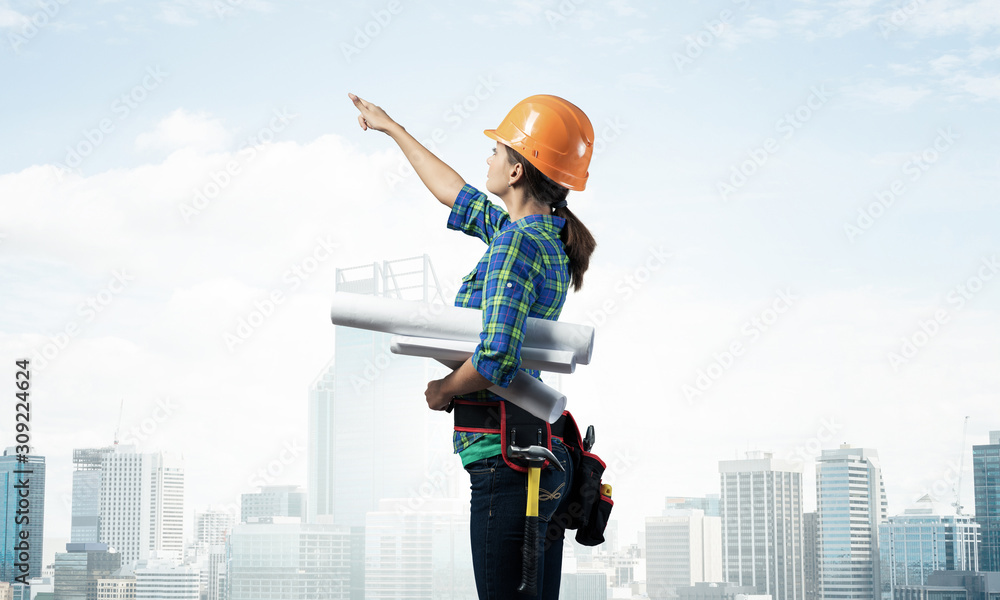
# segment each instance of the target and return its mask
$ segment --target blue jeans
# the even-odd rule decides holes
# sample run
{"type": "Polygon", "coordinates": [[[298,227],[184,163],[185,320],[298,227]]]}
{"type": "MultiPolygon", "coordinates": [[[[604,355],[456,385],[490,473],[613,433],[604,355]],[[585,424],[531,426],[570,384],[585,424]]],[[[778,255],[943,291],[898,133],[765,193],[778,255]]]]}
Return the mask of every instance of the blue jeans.
{"type": "Polygon", "coordinates": [[[500,456],[475,461],[466,466],[471,482],[471,532],[473,567],[480,600],[558,600],[563,549],[563,533],[546,537],[548,521],[568,499],[573,469],[569,453],[559,440],[552,439],[553,453],[567,470],[561,472],[550,466],[540,474],[539,525],[540,552],[537,583],[538,595],[533,597],[517,592],[522,572],[522,552],[527,494],[527,475],[511,469],[500,456]]]}

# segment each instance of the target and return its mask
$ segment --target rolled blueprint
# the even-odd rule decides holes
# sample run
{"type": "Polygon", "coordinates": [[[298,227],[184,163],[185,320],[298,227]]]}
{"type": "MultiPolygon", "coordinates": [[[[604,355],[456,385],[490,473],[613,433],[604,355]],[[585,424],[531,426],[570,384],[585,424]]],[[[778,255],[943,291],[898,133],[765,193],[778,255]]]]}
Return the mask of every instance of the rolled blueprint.
{"type": "MultiPolygon", "coordinates": [[[[390,351],[395,354],[464,362],[471,357],[479,342],[405,336],[394,336],[390,342],[390,351]]],[[[569,351],[522,347],[520,368],[569,374],[576,368],[573,353],[569,351]]]]}
{"type": "MultiPolygon", "coordinates": [[[[335,294],[331,309],[331,321],[337,325],[408,336],[479,342],[482,326],[482,310],[385,298],[368,295],[341,292],[335,294]]],[[[594,327],[528,317],[521,352],[526,348],[568,351],[572,353],[576,364],[589,364],[593,349],[594,327]]]]}
{"type": "MultiPolygon", "coordinates": [[[[543,419],[552,424],[560,417],[565,409],[567,402],[567,397],[535,378],[520,370],[506,389],[495,385],[486,389],[509,401],[537,417],[543,419]]],[[[463,361],[436,359],[442,364],[454,370],[460,367],[463,361]]]]}

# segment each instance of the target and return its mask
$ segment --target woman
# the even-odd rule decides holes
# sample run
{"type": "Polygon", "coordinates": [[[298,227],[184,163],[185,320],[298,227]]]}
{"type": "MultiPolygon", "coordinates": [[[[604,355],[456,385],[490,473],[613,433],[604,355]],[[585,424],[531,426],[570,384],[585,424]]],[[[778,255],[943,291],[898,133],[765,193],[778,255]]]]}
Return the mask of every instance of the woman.
{"type": "MultiPolygon", "coordinates": [[[[464,278],[455,305],[482,309],[484,327],[475,354],[447,377],[429,383],[424,396],[431,410],[447,410],[460,398],[455,421],[469,400],[496,402],[501,399],[486,389],[494,385],[507,387],[519,369],[521,345],[527,316],[557,320],[570,286],[579,291],[596,243],[588,230],[567,207],[568,191],[585,189],[594,138],[591,122],[579,108],[556,96],[532,96],[517,104],[497,129],[484,132],[497,143],[488,163],[487,190],[500,198],[508,210],[500,210],[388,116],[381,108],[349,93],[359,112],[360,127],[386,133],[397,143],[423,183],[440,202],[452,209],[447,226],[480,238],[490,246],[474,270],[464,278]]],[[[524,532],[526,475],[505,454],[499,433],[470,432],[466,429],[455,431],[454,444],[471,479],[471,528],[474,570],[480,599],[530,598],[516,592],[521,582],[524,532]]],[[[565,505],[573,475],[571,457],[554,430],[550,448],[566,471],[548,468],[541,475],[539,503],[539,538],[545,540],[538,565],[537,598],[558,599],[562,552],[563,530],[547,530],[547,521],[565,505]]],[[[527,439],[507,441],[525,446],[535,444],[529,427],[527,439]]],[[[526,371],[537,378],[538,371],[526,371]]]]}

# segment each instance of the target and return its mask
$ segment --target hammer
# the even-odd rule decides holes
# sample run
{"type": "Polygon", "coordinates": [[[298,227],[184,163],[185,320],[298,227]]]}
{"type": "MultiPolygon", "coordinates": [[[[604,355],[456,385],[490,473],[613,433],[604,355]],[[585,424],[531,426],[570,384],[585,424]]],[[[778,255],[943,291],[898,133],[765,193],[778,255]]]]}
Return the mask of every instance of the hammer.
{"type": "Polygon", "coordinates": [[[528,480],[528,487],[524,539],[522,550],[522,578],[518,592],[533,596],[537,594],[537,569],[539,545],[538,524],[538,512],[540,473],[545,461],[549,460],[558,470],[565,471],[564,467],[547,447],[539,446],[519,447],[511,445],[508,450],[508,457],[526,459],[529,467],[528,480]]]}

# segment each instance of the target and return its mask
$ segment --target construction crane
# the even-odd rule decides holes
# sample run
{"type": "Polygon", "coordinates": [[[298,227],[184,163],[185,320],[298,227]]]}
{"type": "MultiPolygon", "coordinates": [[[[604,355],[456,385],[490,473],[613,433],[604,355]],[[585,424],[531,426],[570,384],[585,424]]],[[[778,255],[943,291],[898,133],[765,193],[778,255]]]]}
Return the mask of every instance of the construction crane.
{"type": "Polygon", "coordinates": [[[963,507],[961,503],[961,483],[964,470],[964,460],[966,452],[966,447],[967,431],[969,416],[964,416],[963,432],[959,468],[954,489],[955,502],[951,505],[955,508],[957,515],[961,516],[963,507]]]}

